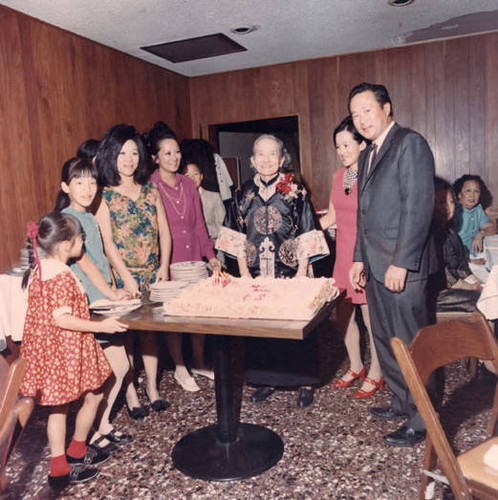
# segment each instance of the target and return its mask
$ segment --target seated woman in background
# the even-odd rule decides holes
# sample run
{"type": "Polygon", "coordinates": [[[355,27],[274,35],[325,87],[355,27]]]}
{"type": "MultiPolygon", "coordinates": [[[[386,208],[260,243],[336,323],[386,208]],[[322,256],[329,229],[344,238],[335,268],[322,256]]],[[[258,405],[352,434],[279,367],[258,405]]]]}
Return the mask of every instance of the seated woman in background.
{"type": "Polygon", "coordinates": [[[458,200],[458,204],[455,215],[455,226],[462,241],[472,256],[474,256],[483,251],[483,239],[485,235],[494,233],[494,226],[485,212],[483,208],[489,206],[491,202],[491,196],[484,182],[480,176],[467,174],[457,179],[453,185],[454,191],[457,195],[458,200]]]}
{"type": "Polygon", "coordinates": [[[473,311],[481,291],[481,283],[472,273],[469,267],[469,253],[459,236],[455,227],[455,221],[454,217],[456,200],[452,187],[449,183],[440,178],[435,178],[435,200],[433,222],[437,254],[440,265],[440,271],[434,276],[432,289],[437,295],[436,307],[437,311],[473,311]]]}

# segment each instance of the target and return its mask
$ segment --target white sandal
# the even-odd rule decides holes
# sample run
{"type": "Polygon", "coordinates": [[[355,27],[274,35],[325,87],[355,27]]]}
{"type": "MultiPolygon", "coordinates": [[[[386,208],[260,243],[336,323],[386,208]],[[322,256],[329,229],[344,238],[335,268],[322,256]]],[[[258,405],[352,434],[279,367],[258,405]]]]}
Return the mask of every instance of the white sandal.
{"type": "Polygon", "coordinates": [[[197,384],[194,378],[191,376],[185,379],[180,378],[175,371],[174,377],[177,382],[185,391],[192,392],[196,392],[200,390],[200,388],[197,384]]]}
{"type": "Polygon", "coordinates": [[[200,369],[192,368],[191,371],[193,375],[197,375],[202,376],[211,380],[214,380],[214,374],[213,370],[204,369],[200,369]]]}

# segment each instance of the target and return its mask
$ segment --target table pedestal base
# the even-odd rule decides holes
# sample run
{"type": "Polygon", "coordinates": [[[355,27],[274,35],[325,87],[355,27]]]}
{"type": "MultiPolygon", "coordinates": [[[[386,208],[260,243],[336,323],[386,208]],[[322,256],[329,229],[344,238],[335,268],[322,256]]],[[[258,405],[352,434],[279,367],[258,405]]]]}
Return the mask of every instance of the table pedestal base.
{"type": "Polygon", "coordinates": [[[240,423],[238,427],[237,439],[230,443],[221,443],[217,437],[217,425],[208,426],[185,436],[175,445],[172,455],[174,465],[183,473],[194,478],[218,481],[226,481],[247,478],[260,474],[275,465],[281,458],[284,446],[280,437],[274,432],[262,426],[240,423]]]}

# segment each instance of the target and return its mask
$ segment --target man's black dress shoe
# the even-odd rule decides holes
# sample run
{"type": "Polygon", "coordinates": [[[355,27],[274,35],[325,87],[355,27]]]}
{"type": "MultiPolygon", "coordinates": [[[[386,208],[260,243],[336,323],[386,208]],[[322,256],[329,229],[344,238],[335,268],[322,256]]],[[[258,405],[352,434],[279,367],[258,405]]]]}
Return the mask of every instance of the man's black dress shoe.
{"type": "Polygon", "coordinates": [[[257,388],[250,397],[250,401],[253,403],[257,403],[261,402],[265,400],[277,390],[273,387],[269,386],[262,386],[258,388],[257,388]]]}
{"type": "Polygon", "coordinates": [[[383,439],[388,444],[393,446],[404,447],[410,447],[424,440],[426,436],[426,431],[422,430],[418,431],[407,426],[408,425],[403,425],[397,430],[391,433],[385,435],[383,439]]]}
{"type": "Polygon", "coordinates": [[[391,407],[373,407],[370,411],[373,416],[379,418],[386,420],[392,420],[397,419],[408,418],[409,415],[402,412],[398,412],[391,407]]]}
{"type": "Polygon", "coordinates": [[[314,397],[314,389],[309,387],[299,387],[298,391],[297,404],[299,408],[304,408],[309,406],[312,404],[314,397]]]}

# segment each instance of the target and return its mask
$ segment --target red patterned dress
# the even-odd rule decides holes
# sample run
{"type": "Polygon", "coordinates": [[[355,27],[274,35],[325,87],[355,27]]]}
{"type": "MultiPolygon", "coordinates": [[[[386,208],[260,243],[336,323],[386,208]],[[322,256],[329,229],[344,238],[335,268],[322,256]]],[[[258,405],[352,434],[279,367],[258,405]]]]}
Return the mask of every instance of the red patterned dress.
{"type": "Polygon", "coordinates": [[[27,360],[27,366],[20,391],[21,395],[35,397],[40,405],[59,405],[77,400],[83,393],[100,388],[111,373],[111,369],[100,346],[92,333],[87,333],[62,329],[56,325],[55,318],[66,313],[82,319],[90,319],[88,305],[85,293],[75,276],[66,265],[55,259],[45,259],[41,261],[43,286],[40,287],[38,268],[35,271],[29,288],[28,306],[20,355],[27,360]]]}

